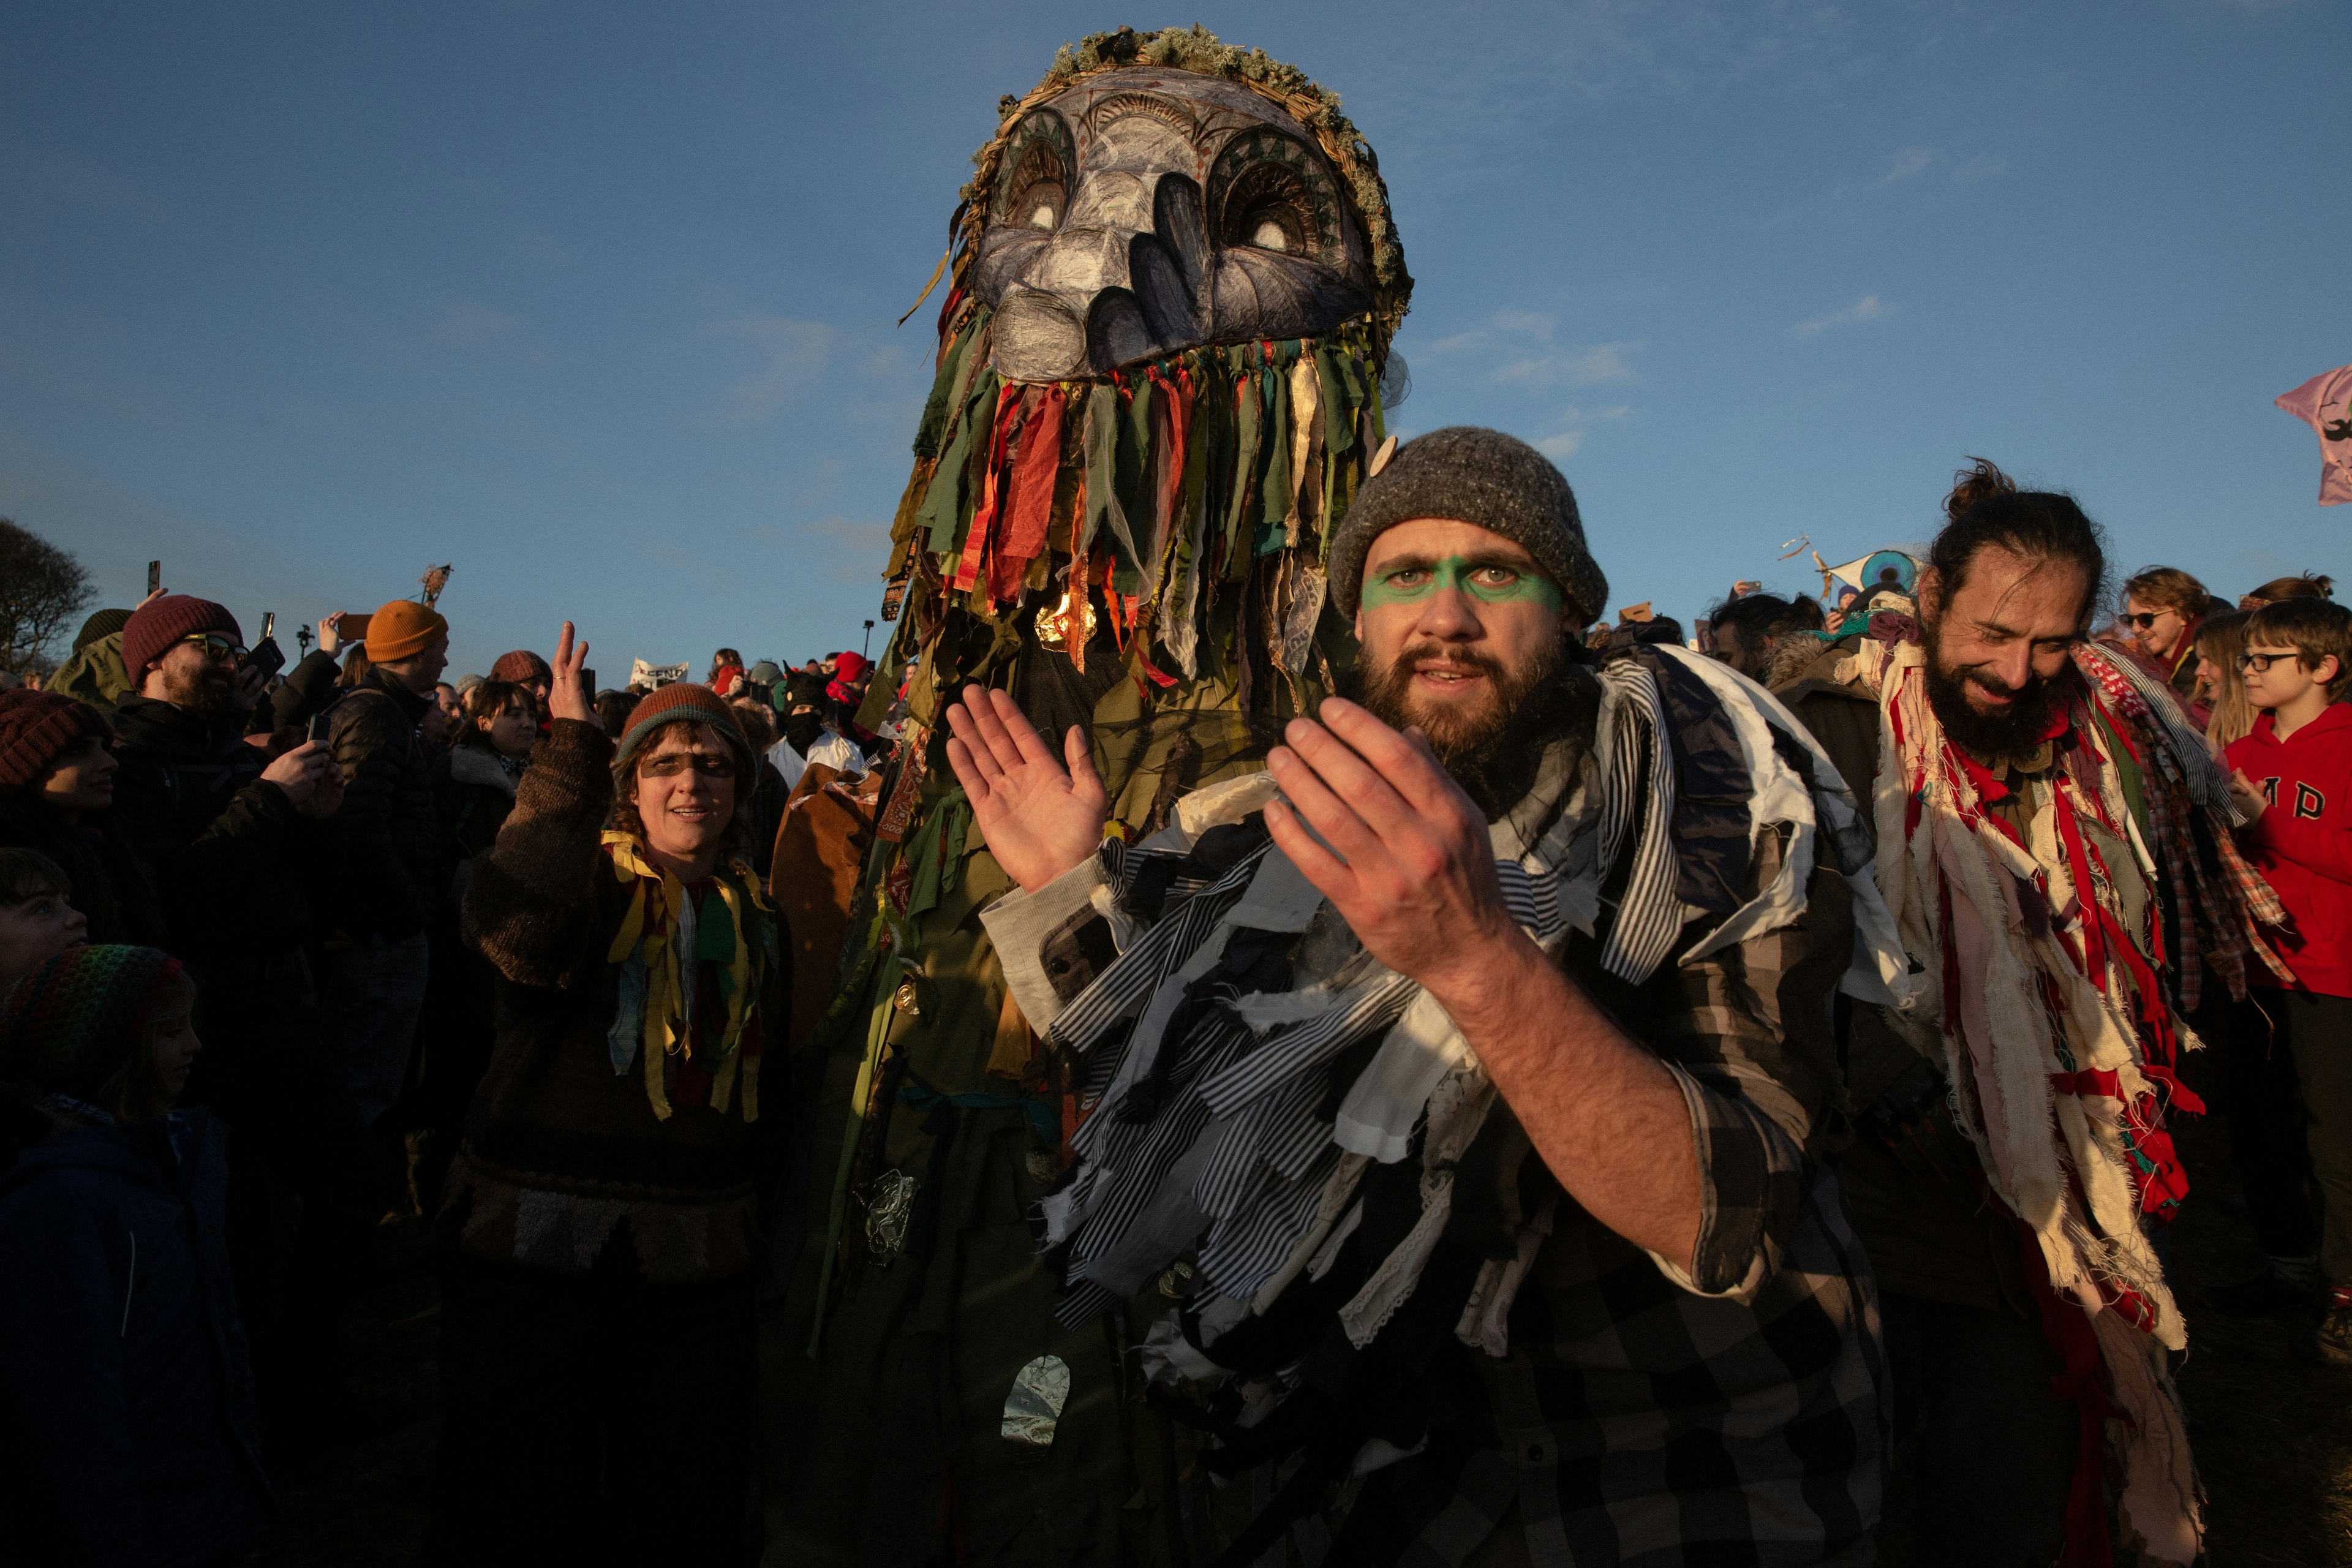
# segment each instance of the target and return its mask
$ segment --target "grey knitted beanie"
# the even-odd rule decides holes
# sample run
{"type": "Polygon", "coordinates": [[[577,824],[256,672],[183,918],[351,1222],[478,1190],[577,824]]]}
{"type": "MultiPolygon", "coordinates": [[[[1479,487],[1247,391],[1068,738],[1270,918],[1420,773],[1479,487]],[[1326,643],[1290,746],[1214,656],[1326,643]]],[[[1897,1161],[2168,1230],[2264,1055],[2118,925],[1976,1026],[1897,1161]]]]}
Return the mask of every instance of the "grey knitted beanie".
{"type": "Polygon", "coordinates": [[[1355,615],[1367,556],[1372,541],[1386,529],[1411,519],[1433,518],[1468,522],[1510,539],[1529,552],[1588,621],[1601,615],[1608,597],[1607,578],[1588,551],[1574,493],[1559,469],[1538,449],[1509,435],[1483,427],[1454,426],[1429,432],[1398,447],[1378,474],[1366,479],[1340,524],[1329,553],[1329,588],[1341,613],[1355,615]]]}

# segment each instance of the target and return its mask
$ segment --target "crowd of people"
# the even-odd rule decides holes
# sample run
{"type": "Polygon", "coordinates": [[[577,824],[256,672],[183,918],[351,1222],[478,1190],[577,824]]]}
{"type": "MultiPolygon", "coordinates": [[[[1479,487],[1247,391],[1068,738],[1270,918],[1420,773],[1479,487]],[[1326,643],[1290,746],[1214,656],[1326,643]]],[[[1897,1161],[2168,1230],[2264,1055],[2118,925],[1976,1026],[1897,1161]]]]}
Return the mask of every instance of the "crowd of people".
{"type": "MultiPolygon", "coordinates": [[[[1236,1454],[1296,1427],[1306,1457],[1230,1547],[1245,1562],[1366,1463],[1444,1477],[1546,1560],[1868,1561],[1891,1431],[1917,1439],[1909,1492],[1929,1562],[2089,1562],[2109,1544],[2185,1563],[2200,1542],[2198,1491],[2165,1361],[2184,1341],[2162,1229],[2189,1190],[2164,1123],[2196,1106],[2179,1054],[2200,1042],[2225,1061],[2231,1144],[2268,1268],[2201,1298],[2232,1315],[2319,1310],[2311,1354],[2352,1364],[2352,618],[2319,575],[2267,582],[2232,604],[2171,566],[2130,574],[2110,605],[2105,536],[2070,496],[2021,489],[1987,462],[1962,473],[1932,546],[1827,599],[1740,592],[1685,632],[1647,610],[1597,623],[1606,585],[1566,480],[1533,449],[1492,432],[1442,431],[1404,445],[1355,500],[1331,549],[1331,598],[1364,650],[1346,699],[1293,722],[1259,773],[1176,799],[1160,835],[1122,842],[1081,730],[1041,739],[1008,692],[971,687],[943,709],[940,750],[1003,885],[982,916],[1011,993],[1005,1030],[1076,1051],[1111,1025],[1159,1030],[1093,1121],[1050,1128],[1039,1244],[1068,1271],[1067,1322],[1160,1277],[1160,1251],[1264,1252],[1280,1154],[1219,1178],[1162,1136],[1190,1079],[1250,1063],[1235,1017],[1303,1020],[1339,991],[1370,1062],[1339,1119],[1404,1152],[1402,1187],[1337,1194],[1278,1278],[1344,1280],[1370,1325],[1338,1355],[1265,1328],[1258,1415],[1214,1428],[1236,1454]],[[1487,1408],[1438,1401],[1409,1428],[1390,1403],[1426,1370],[1372,1350],[1460,1247],[1470,1307],[1429,1326],[1517,1369],[1515,1467],[1479,1479],[1487,1408]],[[1507,1213],[1533,1244],[1480,1253],[1466,1234],[1507,1213]],[[1687,1463],[1658,1468],[1627,1433],[1664,1424],[1687,1463]],[[1597,1546],[1569,1493],[1615,1521],[1597,1546]]],[[[90,617],[56,676],[0,697],[0,1533],[41,1563],[234,1562],[271,1528],[273,1483],[357,1419],[346,1315],[389,1275],[430,1268],[439,1280],[442,1422],[431,1561],[741,1561],[761,1527],[761,1448],[824,1438],[761,1429],[754,1280],[805,1192],[814,1080],[786,1058],[785,1023],[830,1001],[794,991],[798,865],[778,856],[793,805],[834,786],[866,819],[924,765],[903,679],[845,651],[792,668],[719,648],[702,680],[592,691],[575,631],[449,680],[449,621],[424,599],[317,622],[318,647],[291,664],[218,603],[166,592],[90,617]]],[[[1386,1562],[1421,1530],[1422,1483],[1356,1492],[1342,1542],[1386,1562]]],[[[1265,1086],[1225,1090],[1267,1151],[1321,1100],[1265,1086]]],[[[1200,1297],[1144,1360],[1206,1369],[1218,1310],[1200,1297]]]]}

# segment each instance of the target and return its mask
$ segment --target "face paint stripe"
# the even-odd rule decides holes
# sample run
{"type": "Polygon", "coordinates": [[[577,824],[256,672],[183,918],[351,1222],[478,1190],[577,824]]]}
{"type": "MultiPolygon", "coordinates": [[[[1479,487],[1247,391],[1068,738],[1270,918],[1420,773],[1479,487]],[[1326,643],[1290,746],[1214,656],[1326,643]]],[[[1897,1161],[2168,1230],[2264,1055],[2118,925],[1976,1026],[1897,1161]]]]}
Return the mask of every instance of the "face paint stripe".
{"type": "Polygon", "coordinates": [[[1510,584],[1484,585],[1473,580],[1473,574],[1496,565],[1493,561],[1475,561],[1455,554],[1429,565],[1391,569],[1394,574],[1408,570],[1428,572],[1424,581],[1408,585],[1394,584],[1386,577],[1368,574],[1360,595],[1360,603],[1368,607],[1424,600],[1441,586],[1452,587],[1484,603],[1496,604],[1533,601],[1557,611],[1562,602],[1558,586],[1540,575],[1512,567],[1517,574],[1510,584]]]}

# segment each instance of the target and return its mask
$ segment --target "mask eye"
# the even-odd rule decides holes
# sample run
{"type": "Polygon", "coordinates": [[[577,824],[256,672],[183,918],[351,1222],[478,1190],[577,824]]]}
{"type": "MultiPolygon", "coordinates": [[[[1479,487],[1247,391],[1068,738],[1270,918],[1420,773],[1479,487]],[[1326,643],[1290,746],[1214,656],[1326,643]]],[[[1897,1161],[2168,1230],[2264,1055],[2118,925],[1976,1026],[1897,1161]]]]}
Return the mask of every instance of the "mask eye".
{"type": "Polygon", "coordinates": [[[1049,232],[1058,227],[1066,203],[1063,188],[1058,181],[1042,179],[1032,184],[1015,204],[1015,221],[1019,226],[1049,232]]]}
{"type": "Polygon", "coordinates": [[[1216,237],[1222,245],[1312,259],[1332,254],[1341,247],[1341,217],[1338,189],[1318,156],[1297,142],[1268,130],[1237,136],[1221,153],[1211,174],[1209,206],[1215,216],[1216,237]]]}
{"type": "Polygon", "coordinates": [[[1050,233],[1058,229],[1066,214],[1069,191],[1073,188],[1076,164],[1074,148],[1059,115],[1041,109],[1022,121],[1005,152],[994,210],[994,223],[1015,229],[1050,233]]]}

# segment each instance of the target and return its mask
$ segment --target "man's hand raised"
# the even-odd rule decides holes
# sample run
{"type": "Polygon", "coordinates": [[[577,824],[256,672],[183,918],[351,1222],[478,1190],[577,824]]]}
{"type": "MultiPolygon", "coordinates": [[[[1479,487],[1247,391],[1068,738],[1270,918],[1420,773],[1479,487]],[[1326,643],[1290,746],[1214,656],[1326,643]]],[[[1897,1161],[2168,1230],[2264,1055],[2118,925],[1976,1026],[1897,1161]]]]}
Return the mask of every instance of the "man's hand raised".
{"type": "Polygon", "coordinates": [[[950,764],[965,790],[986,846],[1000,865],[1025,890],[1035,891],[1093,855],[1101,838],[1108,800],[1083,731],[1074,725],[1065,738],[1066,771],[1009,695],[973,685],[946,711],[951,732],[946,750],[950,764]]]}
{"type": "Polygon", "coordinates": [[[1400,733],[1358,704],[1334,698],[1322,704],[1320,721],[1294,720],[1267,761],[1285,798],[1269,805],[1265,818],[1277,847],[1328,899],[1372,955],[1447,1003],[1508,973],[1493,963],[1500,946],[1520,958],[1537,952],[1504,906],[1485,816],[1435,761],[1417,730],[1400,733]]]}
{"type": "Polygon", "coordinates": [[[563,622],[551,668],[552,682],[549,696],[549,707],[551,719],[597,723],[592,694],[587,689],[583,674],[589,646],[585,641],[575,642],[575,629],[572,622],[563,622]]]}

